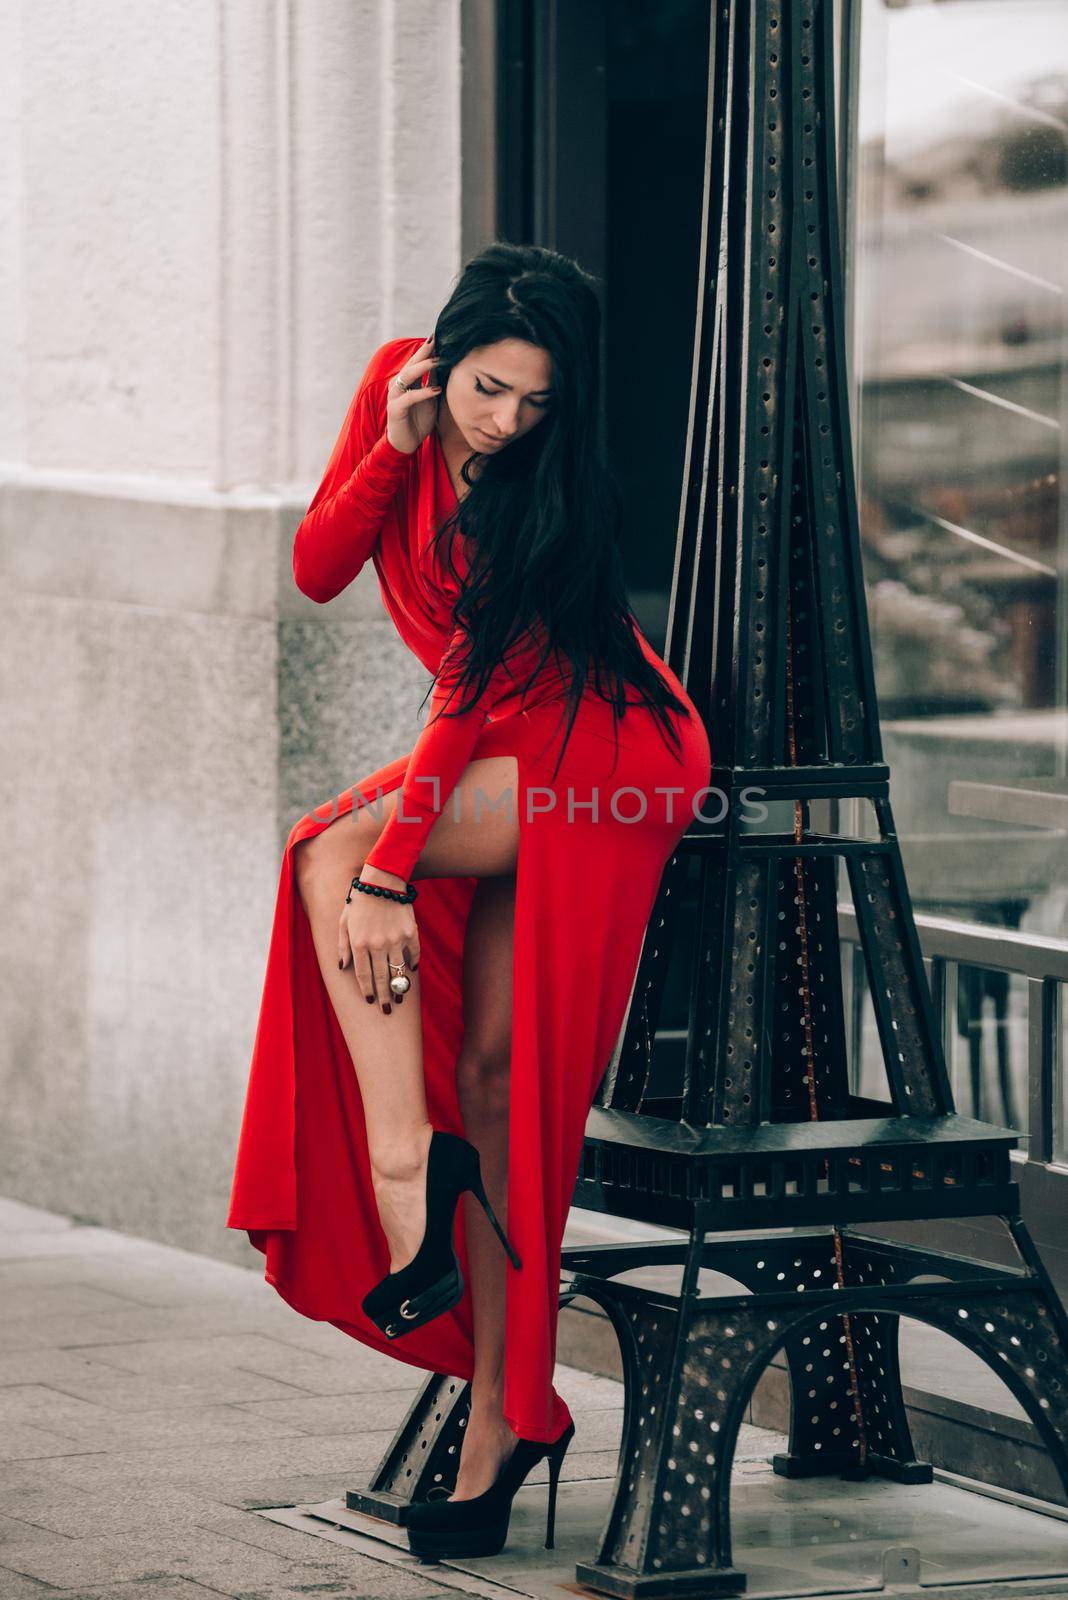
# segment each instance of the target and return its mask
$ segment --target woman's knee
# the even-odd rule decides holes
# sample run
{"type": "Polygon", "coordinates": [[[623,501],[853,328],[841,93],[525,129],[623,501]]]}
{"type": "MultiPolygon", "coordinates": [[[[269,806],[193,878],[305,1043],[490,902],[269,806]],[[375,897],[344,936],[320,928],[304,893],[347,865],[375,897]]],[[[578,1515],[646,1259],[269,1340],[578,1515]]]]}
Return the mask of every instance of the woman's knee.
{"type": "Polygon", "coordinates": [[[487,1112],[507,1113],[510,1085],[510,1043],[481,1044],[465,1040],[456,1067],[456,1079],[459,1098],[487,1112]]]}
{"type": "Polygon", "coordinates": [[[343,884],[347,886],[360,869],[374,841],[374,831],[360,811],[342,814],[325,828],[294,845],[293,868],[298,889],[306,902],[321,890],[333,893],[343,884]]]}

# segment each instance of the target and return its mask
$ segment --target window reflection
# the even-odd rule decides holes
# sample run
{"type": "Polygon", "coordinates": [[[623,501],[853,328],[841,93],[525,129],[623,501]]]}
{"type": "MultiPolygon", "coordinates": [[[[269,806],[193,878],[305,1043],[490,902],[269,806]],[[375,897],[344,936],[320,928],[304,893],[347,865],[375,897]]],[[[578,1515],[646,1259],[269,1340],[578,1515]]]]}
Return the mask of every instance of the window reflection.
{"type": "MultiPolygon", "coordinates": [[[[853,362],[860,517],[880,712],[905,867],[916,910],[1068,940],[1068,783],[1065,758],[1068,667],[1068,599],[1065,588],[1066,506],[1062,462],[1068,394],[1065,325],[1068,218],[1068,7],[1060,0],[948,0],[931,5],[862,0],[853,191],[853,362]]],[[[1003,995],[966,993],[953,1060],[963,1110],[972,1109],[975,1052],[986,1032],[996,1063],[997,1102],[981,1109],[1021,1127],[1026,1114],[1025,984],[1005,983],[1003,995]]]]}
{"type": "Polygon", "coordinates": [[[959,1113],[1027,1134],[1029,1109],[1027,1077],[1027,981],[1020,975],[987,967],[959,964],[950,968],[950,1046],[948,1062],[956,1107],[959,1113]]]}

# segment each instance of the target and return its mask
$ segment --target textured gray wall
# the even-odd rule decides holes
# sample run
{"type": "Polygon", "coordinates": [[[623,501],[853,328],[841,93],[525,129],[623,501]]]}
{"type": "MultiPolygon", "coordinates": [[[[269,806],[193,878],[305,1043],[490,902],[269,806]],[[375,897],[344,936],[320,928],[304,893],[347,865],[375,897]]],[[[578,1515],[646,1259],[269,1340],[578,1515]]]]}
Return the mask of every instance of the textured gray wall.
{"type": "Polygon", "coordinates": [[[0,215],[0,606],[3,858],[0,938],[0,1193],[227,1259],[263,1262],[224,1219],[284,840],[294,820],[414,743],[426,673],[395,636],[369,566],[345,596],[320,608],[296,592],[290,572],[291,535],[317,481],[366,358],[383,338],[428,330],[459,265],[459,51],[456,0],[409,0],[395,8],[362,0],[230,5],[208,0],[138,6],[111,0],[81,8],[42,0],[0,10],[0,215]]]}

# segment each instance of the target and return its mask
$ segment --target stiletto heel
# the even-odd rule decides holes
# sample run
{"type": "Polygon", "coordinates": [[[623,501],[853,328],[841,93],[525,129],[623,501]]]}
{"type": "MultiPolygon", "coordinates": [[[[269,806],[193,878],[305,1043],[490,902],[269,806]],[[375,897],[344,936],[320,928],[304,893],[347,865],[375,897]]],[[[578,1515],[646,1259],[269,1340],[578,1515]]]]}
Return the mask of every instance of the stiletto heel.
{"type": "Polygon", "coordinates": [[[558,1440],[547,1443],[520,1438],[491,1487],[478,1496],[460,1500],[440,1499],[417,1501],[408,1506],[405,1521],[411,1552],[428,1558],[469,1557],[497,1554],[505,1546],[514,1496],[533,1467],[547,1457],[550,1475],[546,1548],[554,1548],[556,1495],[563,1458],[576,1430],[572,1420],[558,1440]]]}
{"type": "Polygon", "coordinates": [[[463,1137],[434,1128],[428,1150],[426,1176],[426,1222],[422,1243],[413,1259],[396,1272],[390,1272],[369,1290],[361,1303],[364,1314],[391,1340],[419,1328],[457,1304],[464,1293],[464,1280],[453,1242],[456,1205],[465,1190],[471,1190],[484,1208],[514,1267],[521,1268],[521,1261],[492,1210],[482,1182],[478,1150],[463,1137]]]}
{"type": "Polygon", "coordinates": [[[484,1188],[476,1150],[476,1177],[471,1189],[486,1213],[513,1265],[518,1271],[521,1267],[521,1262],[505,1233],[493,1210],[484,1188]]]}
{"type": "Polygon", "coordinates": [[[557,1490],[561,1466],[566,1447],[557,1454],[549,1456],[549,1472],[550,1478],[548,1500],[545,1548],[554,1548],[555,1511],[557,1490]]]}

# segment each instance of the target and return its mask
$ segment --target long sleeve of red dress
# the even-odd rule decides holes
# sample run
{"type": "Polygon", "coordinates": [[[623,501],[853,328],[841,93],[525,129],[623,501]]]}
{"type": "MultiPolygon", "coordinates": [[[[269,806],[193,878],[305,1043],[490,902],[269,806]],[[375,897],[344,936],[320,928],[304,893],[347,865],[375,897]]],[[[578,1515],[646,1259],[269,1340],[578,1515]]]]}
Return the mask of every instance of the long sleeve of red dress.
{"type": "Polygon", "coordinates": [[[412,455],[397,449],[385,434],[388,373],[381,371],[381,350],[372,359],[351,402],[319,486],[294,536],[293,573],[298,589],[320,604],[333,598],[353,581],[372,554],[386,512],[410,470],[412,455]]]}
{"type": "MultiPolygon", "coordinates": [[[[300,591],[319,602],[329,601],[350,584],[373,553],[388,508],[407,477],[412,456],[395,448],[385,434],[387,390],[394,351],[388,344],[375,353],[352,400],[319,487],[294,537],[293,574],[300,591]]],[[[458,715],[437,716],[447,701],[454,710],[470,692],[458,690],[449,698],[457,677],[455,651],[462,648],[463,630],[456,628],[449,641],[433,689],[428,720],[411,755],[396,810],[389,816],[366,860],[373,866],[407,880],[432,828],[471,757],[480,730],[495,702],[515,684],[504,667],[496,668],[477,703],[458,715]]]]}

